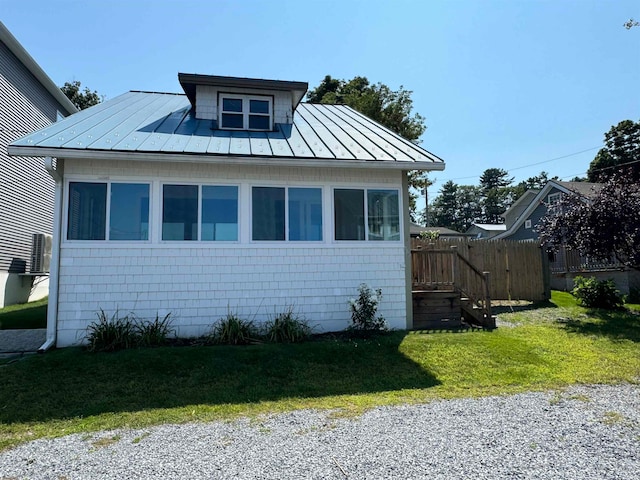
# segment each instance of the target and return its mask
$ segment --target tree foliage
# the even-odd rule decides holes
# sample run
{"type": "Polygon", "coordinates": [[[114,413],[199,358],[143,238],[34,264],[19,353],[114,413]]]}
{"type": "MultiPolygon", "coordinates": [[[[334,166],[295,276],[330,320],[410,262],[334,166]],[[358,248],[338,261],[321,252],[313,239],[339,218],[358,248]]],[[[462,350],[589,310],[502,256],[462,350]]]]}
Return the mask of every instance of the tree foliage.
{"type": "Polygon", "coordinates": [[[624,120],[613,126],[605,135],[605,146],[597,153],[588,170],[587,174],[589,182],[601,182],[605,181],[613,175],[621,166],[627,166],[628,173],[637,180],[640,180],[640,122],[635,122],[631,120],[624,120]]]}
{"type": "Polygon", "coordinates": [[[87,86],[81,91],[81,82],[77,81],[67,82],[60,89],[79,110],[82,110],[98,104],[102,101],[101,96],[95,91],[91,91],[87,86]]]}
{"type": "Polygon", "coordinates": [[[448,181],[442,187],[439,195],[434,201],[431,208],[433,225],[440,226],[463,232],[470,228],[471,224],[479,219],[482,213],[481,192],[480,186],[458,185],[452,181],[448,181]]]}
{"type": "MultiPolygon", "coordinates": [[[[344,104],[351,107],[410,141],[417,143],[419,138],[426,129],[424,117],[416,113],[412,114],[413,102],[411,97],[412,91],[406,90],[401,86],[398,90],[393,90],[383,83],[371,84],[366,77],[357,76],[350,80],[334,79],[328,74],[318,86],[307,93],[307,100],[311,103],[334,104],[344,104]]],[[[413,171],[408,174],[410,187],[409,204],[412,220],[417,221],[418,215],[416,209],[417,198],[431,183],[425,171],[413,171]]]]}
{"type": "Polygon", "coordinates": [[[599,260],[608,261],[612,256],[620,262],[635,269],[640,269],[640,186],[626,171],[614,173],[598,192],[597,191],[587,200],[577,195],[564,195],[560,202],[554,205],[554,209],[538,225],[541,239],[553,248],[563,245],[576,250],[582,255],[587,255],[599,260]]]}

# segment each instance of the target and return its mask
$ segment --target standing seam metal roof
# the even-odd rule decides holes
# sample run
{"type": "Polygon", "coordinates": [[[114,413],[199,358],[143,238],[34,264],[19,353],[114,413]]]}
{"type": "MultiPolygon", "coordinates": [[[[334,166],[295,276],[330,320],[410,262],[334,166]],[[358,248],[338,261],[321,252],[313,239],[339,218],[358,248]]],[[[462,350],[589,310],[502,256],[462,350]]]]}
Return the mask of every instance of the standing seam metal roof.
{"type": "Polygon", "coordinates": [[[78,113],[15,142],[10,149],[15,154],[64,156],[64,151],[167,153],[276,158],[342,160],[394,163],[398,168],[436,170],[444,168],[443,160],[373,121],[365,116],[345,105],[299,104],[295,112],[293,125],[277,124],[274,131],[264,132],[219,130],[213,120],[197,119],[186,94],[178,94],[132,91],[78,113]]]}

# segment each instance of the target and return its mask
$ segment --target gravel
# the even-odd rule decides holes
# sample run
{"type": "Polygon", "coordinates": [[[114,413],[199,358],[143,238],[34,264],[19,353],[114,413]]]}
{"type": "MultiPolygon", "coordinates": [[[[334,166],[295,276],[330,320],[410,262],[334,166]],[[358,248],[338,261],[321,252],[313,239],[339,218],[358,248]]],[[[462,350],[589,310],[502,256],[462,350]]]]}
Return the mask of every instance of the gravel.
{"type": "Polygon", "coordinates": [[[614,386],[579,386],[560,391],[527,393],[511,396],[438,401],[427,404],[377,408],[355,418],[346,418],[335,412],[305,410],[259,418],[201,424],[167,425],[137,430],[121,430],[34,441],[0,454],[0,479],[202,479],[234,478],[241,479],[417,479],[638,479],[640,470],[640,385],[618,385],[614,386]]]}
{"type": "Polygon", "coordinates": [[[8,330],[0,330],[0,354],[5,355],[37,351],[45,341],[46,337],[46,329],[12,329],[8,330]]]}

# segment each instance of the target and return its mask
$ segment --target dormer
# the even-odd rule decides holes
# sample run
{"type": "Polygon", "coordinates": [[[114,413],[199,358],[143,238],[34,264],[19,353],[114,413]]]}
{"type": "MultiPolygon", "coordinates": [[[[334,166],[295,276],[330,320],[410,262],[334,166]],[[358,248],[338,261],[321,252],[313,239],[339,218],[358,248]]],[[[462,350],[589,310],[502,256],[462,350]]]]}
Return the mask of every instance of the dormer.
{"type": "Polygon", "coordinates": [[[178,73],[179,81],[193,108],[197,119],[212,120],[215,129],[235,131],[273,131],[276,124],[292,124],[295,110],[303,98],[308,88],[308,83],[300,82],[203,75],[178,73]]]}

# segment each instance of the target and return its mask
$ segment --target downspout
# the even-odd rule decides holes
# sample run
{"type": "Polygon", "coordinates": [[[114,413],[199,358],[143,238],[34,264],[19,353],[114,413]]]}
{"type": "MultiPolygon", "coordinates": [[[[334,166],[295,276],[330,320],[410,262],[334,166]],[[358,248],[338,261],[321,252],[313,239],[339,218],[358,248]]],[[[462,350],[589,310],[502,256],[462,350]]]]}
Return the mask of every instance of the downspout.
{"type": "Polygon", "coordinates": [[[47,314],[47,330],[45,343],[39,348],[38,352],[43,353],[56,345],[57,333],[58,302],[59,282],[60,252],[62,226],[61,224],[62,220],[63,178],[63,165],[61,160],[54,161],[53,157],[45,157],[44,164],[47,171],[55,182],[54,213],[52,250],[52,254],[50,266],[49,293],[49,298],[47,314]]]}

